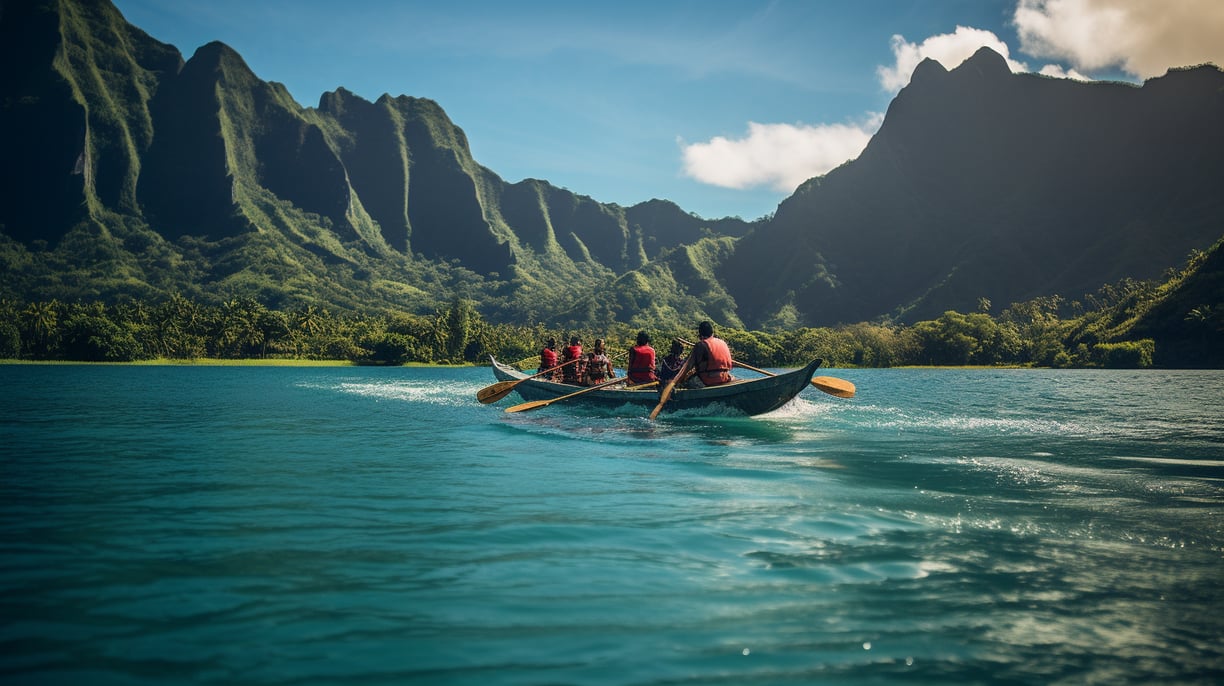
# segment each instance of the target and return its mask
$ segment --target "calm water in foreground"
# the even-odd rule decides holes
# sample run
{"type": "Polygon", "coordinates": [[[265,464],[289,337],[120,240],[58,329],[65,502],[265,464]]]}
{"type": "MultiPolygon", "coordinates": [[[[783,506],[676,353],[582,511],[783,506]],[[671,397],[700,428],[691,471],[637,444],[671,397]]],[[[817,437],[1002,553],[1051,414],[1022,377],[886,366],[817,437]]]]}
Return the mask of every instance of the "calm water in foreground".
{"type": "Polygon", "coordinates": [[[475,401],[475,392],[493,381],[489,369],[0,366],[0,682],[7,684],[713,684],[1218,683],[1224,676],[1224,372],[831,370],[858,385],[858,397],[842,401],[811,389],[773,415],[752,418],[614,416],[560,404],[519,415],[475,401]]]}

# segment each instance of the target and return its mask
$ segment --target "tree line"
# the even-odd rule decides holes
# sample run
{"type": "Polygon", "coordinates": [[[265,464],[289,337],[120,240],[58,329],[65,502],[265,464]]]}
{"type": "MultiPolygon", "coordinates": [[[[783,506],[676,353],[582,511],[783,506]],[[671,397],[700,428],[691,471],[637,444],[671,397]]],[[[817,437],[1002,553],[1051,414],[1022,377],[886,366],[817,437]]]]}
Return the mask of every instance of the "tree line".
{"type": "MultiPolygon", "coordinates": [[[[555,337],[562,346],[571,335],[580,335],[588,348],[595,338],[603,338],[613,353],[630,348],[638,330],[617,322],[604,331],[570,331],[547,326],[489,323],[471,301],[459,298],[427,315],[404,313],[363,314],[335,313],[310,305],[287,311],[272,310],[251,298],[238,298],[210,305],[175,295],[163,301],[122,303],[37,301],[29,302],[0,301],[0,359],[124,362],[144,360],[257,359],[344,360],[366,365],[487,363],[488,357],[532,367],[546,338],[555,337]]],[[[1083,330],[1085,315],[1067,318],[1062,315],[1068,304],[1055,295],[1013,305],[995,317],[984,299],[975,313],[948,311],[936,319],[908,325],[887,322],[769,332],[717,328],[739,360],[755,366],[795,367],[819,357],[829,366],[893,367],[904,366],[1016,365],[1050,367],[1151,367],[1155,344],[1150,340],[1090,343],[1075,334],[1083,330]]],[[[674,331],[648,331],[661,356],[674,336],[694,340],[696,322],[678,322],[674,331]]]]}

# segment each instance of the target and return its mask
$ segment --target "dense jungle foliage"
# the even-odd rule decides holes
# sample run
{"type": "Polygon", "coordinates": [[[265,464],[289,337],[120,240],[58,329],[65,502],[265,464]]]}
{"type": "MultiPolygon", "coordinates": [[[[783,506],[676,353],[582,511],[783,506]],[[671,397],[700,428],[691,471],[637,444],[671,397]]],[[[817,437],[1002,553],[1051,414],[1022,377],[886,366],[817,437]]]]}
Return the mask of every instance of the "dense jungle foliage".
{"type": "MultiPolygon", "coordinates": [[[[0,301],[0,359],[122,362],[154,359],[189,360],[200,358],[346,360],[358,363],[396,365],[410,362],[444,364],[486,363],[489,355],[532,367],[544,340],[551,336],[562,342],[578,334],[589,348],[596,337],[605,339],[611,352],[627,350],[638,330],[622,323],[600,331],[489,323],[468,299],[458,298],[428,316],[400,313],[368,315],[330,312],[310,305],[286,311],[272,310],[252,298],[236,298],[214,306],[175,296],[161,302],[130,301],[122,304],[0,301]]],[[[1124,338],[1134,325],[1197,272],[1208,253],[1195,253],[1183,271],[1171,271],[1165,284],[1127,280],[1103,287],[1084,302],[1068,303],[1056,295],[1013,305],[995,316],[984,298],[975,313],[948,311],[936,319],[907,325],[885,322],[767,332],[718,327],[718,334],[727,340],[738,360],[757,366],[793,367],[821,357],[827,366],[986,365],[1135,368],[1158,366],[1206,366],[1203,354],[1183,353],[1180,359],[1159,358],[1154,338],[1124,338]]],[[[1202,350],[1211,350],[1224,334],[1224,311],[1204,304],[1181,316],[1181,328],[1201,338],[1202,350]]],[[[675,329],[648,331],[661,355],[672,337],[695,339],[695,322],[676,322],[675,329]]]]}

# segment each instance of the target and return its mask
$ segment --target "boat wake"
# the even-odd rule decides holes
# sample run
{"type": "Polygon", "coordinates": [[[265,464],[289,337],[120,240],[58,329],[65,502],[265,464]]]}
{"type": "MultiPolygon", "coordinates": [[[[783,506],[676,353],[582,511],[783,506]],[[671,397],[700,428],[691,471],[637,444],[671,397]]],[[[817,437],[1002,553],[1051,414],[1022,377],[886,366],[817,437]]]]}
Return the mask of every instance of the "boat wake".
{"type": "Polygon", "coordinates": [[[388,380],[339,381],[327,384],[303,384],[301,386],[336,392],[340,394],[354,396],[381,401],[395,401],[418,404],[454,407],[469,407],[473,405],[475,393],[483,386],[475,383],[444,383],[433,380],[411,380],[396,379],[388,380]]]}

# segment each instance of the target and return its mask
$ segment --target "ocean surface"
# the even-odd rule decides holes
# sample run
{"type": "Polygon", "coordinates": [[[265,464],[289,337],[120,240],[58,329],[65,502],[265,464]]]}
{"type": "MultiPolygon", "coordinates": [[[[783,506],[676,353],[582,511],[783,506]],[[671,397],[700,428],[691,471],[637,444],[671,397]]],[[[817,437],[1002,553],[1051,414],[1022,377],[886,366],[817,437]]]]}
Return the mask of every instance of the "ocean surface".
{"type": "Polygon", "coordinates": [[[840,400],[810,388],[788,406],[763,417],[644,416],[585,410],[566,401],[532,412],[504,413],[519,397],[481,406],[474,394],[494,380],[488,368],[343,368],[0,365],[0,684],[590,684],[1218,684],[1224,680],[1224,371],[828,370],[858,385],[858,397],[840,400]]]}

